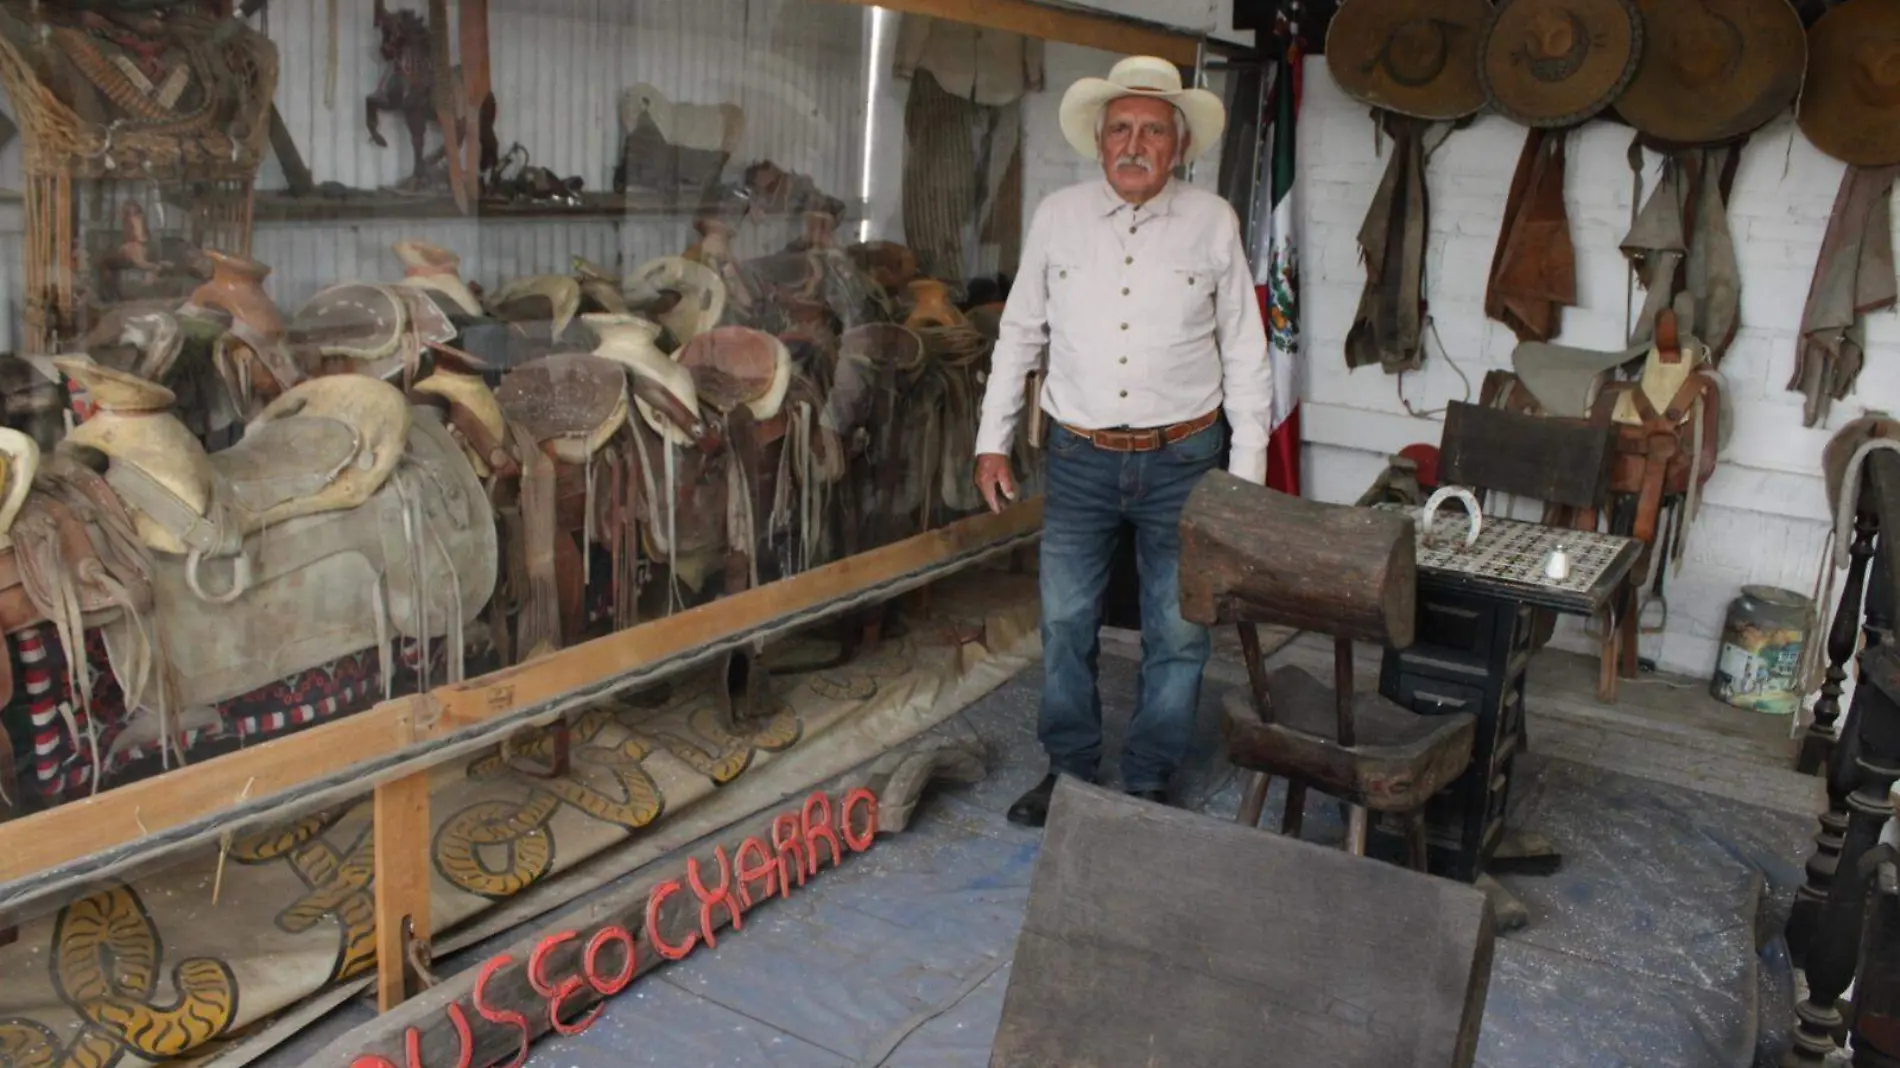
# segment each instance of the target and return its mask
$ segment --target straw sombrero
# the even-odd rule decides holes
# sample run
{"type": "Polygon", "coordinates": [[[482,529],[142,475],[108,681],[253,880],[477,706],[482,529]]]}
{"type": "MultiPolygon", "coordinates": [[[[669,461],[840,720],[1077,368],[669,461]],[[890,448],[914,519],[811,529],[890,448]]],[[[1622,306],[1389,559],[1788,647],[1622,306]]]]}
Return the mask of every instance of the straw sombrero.
{"type": "Polygon", "coordinates": [[[1900,164],[1900,4],[1890,0],[1850,0],[1828,11],[1809,31],[1807,77],[1799,104],[1798,123],[1808,138],[1821,151],[1853,166],[1883,166],[1900,164]]]}
{"type": "Polygon", "coordinates": [[[1485,93],[1478,75],[1478,51],[1482,31],[1491,11],[1489,0],[1348,0],[1332,19],[1325,43],[1326,64],[1338,86],[1353,99],[1390,112],[1431,120],[1451,120],[1473,114],[1485,106],[1485,93]]]}
{"type": "Polygon", "coordinates": [[[1059,126],[1071,146],[1087,159],[1098,159],[1097,126],[1100,115],[1110,102],[1126,95],[1164,99],[1180,110],[1187,120],[1190,136],[1182,162],[1191,162],[1219,143],[1226,124],[1225,110],[1218,96],[1202,88],[1183,89],[1179,69],[1170,61],[1150,56],[1132,56],[1115,63],[1107,79],[1085,77],[1072,84],[1063,97],[1059,111],[1059,126]]]}
{"type": "Polygon", "coordinates": [[[1632,0],[1505,0],[1493,12],[1480,41],[1479,75],[1491,107],[1509,119],[1531,127],[1566,127],[1579,124],[1610,106],[1634,75],[1642,47],[1642,22],[1632,0]]]}
{"type": "Polygon", "coordinates": [[[1643,47],[1634,78],[1614,105],[1625,121],[1652,141],[1674,146],[1727,142],[1750,133],[1793,104],[1799,94],[1807,62],[1807,44],[1799,14],[1787,0],[1638,0],[1643,22],[1643,47]]]}

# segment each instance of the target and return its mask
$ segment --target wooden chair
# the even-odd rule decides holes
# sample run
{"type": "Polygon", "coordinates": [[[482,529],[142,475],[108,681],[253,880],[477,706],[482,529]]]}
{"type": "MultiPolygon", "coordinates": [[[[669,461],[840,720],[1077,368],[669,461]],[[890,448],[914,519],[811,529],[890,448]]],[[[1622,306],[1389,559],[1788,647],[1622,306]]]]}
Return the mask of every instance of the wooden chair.
{"type": "Polygon", "coordinates": [[[1476,732],[1473,714],[1419,715],[1375,693],[1354,693],[1352,642],[1365,639],[1401,649],[1412,644],[1415,615],[1416,579],[1414,521],[1398,513],[1313,502],[1282,494],[1216,470],[1196,487],[1182,513],[1180,566],[1183,618],[1206,625],[1237,623],[1250,682],[1249,693],[1228,695],[1223,727],[1233,763],[1253,774],[1237,818],[1242,824],[1257,825],[1272,777],[1290,782],[1282,833],[1298,836],[1306,792],[1310,787],[1349,803],[1348,850],[1364,855],[1368,812],[1387,813],[1404,827],[1411,866],[1426,869],[1423,805],[1467,768],[1476,732]],[[1259,623],[1288,625],[1333,636],[1335,650],[1332,686],[1293,665],[1266,672],[1257,631],[1259,623]]]}
{"type": "Polygon", "coordinates": [[[1470,1068],[1474,1061],[1493,963],[1496,919],[1484,892],[1467,885],[1348,855],[1309,843],[1208,821],[1196,813],[1146,803],[1065,776],[1055,789],[989,1062],[992,1068],[1086,1065],[1092,1068],[1248,1068],[1321,1065],[1331,1068],[1470,1068]]]}

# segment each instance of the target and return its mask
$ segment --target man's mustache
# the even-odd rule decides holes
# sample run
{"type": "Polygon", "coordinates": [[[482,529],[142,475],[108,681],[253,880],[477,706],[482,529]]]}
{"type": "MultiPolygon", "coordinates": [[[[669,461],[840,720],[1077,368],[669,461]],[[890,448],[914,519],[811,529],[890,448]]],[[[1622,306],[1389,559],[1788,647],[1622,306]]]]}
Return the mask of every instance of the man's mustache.
{"type": "Polygon", "coordinates": [[[1135,166],[1146,172],[1152,172],[1154,165],[1149,159],[1142,155],[1124,153],[1116,159],[1116,167],[1129,166],[1135,166]]]}

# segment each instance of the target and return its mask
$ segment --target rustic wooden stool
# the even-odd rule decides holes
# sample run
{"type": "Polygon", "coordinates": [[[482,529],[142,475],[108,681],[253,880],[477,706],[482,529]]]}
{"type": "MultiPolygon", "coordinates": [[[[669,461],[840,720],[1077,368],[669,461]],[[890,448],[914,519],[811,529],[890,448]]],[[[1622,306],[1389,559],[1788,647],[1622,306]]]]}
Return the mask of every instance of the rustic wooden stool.
{"type": "Polygon", "coordinates": [[[1352,641],[1365,639],[1401,649],[1412,643],[1415,615],[1416,574],[1414,521],[1404,514],[1305,501],[1216,471],[1206,476],[1189,497],[1181,521],[1181,611],[1184,618],[1206,625],[1237,623],[1252,692],[1228,695],[1223,726],[1233,764],[1254,773],[1237,817],[1243,824],[1257,825],[1272,777],[1290,782],[1282,832],[1297,836],[1308,787],[1349,803],[1348,850],[1364,855],[1369,810],[1388,814],[1405,828],[1411,865],[1422,872],[1426,864],[1423,809],[1427,801],[1466,770],[1476,730],[1473,714],[1419,715],[1376,693],[1354,693],[1352,641]],[[1257,630],[1258,623],[1282,624],[1334,637],[1334,678],[1331,686],[1294,665],[1266,672],[1257,630]]]}

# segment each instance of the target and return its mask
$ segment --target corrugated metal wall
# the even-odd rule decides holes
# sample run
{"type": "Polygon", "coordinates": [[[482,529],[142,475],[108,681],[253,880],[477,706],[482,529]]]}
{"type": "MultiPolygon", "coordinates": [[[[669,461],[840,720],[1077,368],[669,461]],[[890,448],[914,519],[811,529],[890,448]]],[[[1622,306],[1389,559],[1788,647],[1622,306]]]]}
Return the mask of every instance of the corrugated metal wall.
{"type": "MultiPolygon", "coordinates": [[[[498,105],[497,131],[503,151],[519,141],[535,164],[582,178],[590,190],[608,189],[621,135],[617,103],[622,92],[643,81],[680,103],[736,103],[746,112],[746,129],[726,178],[736,180],[744,163],[765,158],[811,176],[826,192],[852,202],[858,193],[866,107],[865,7],[808,0],[490,0],[491,74],[498,105]]],[[[269,288],[277,302],[291,307],[337,279],[389,279],[399,272],[389,245],[403,238],[425,239],[461,253],[465,275],[491,285],[514,275],[566,270],[573,254],[628,271],[654,256],[678,253],[695,239],[685,218],[630,217],[608,220],[447,221],[350,223],[259,223],[253,253],[275,267],[269,288]]],[[[379,122],[390,147],[377,149],[365,131],[364,101],[381,75],[371,0],[310,0],[273,7],[259,23],[280,46],[281,70],[276,104],[316,180],[360,188],[393,186],[413,165],[401,117],[385,114],[379,122]],[[336,11],[334,94],[327,95],[332,47],[330,8],[336,11]]],[[[741,250],[760,251],[783,244],[797,225],[747,226],[741,250]]],[[[281,188],[281,175],[271,163],[260,184],[281,188]]]]}
{"type": "MultiPolygon", "coordinates": [[[[747,114],[747,131],[737,153],[742,160],[768,158],[809,174],[838,196],[856,191],[865,108],[864,7],[820,0],[490,0],[491,71],[503,149],[518,140],[541,166],[584,177],[590,189],[606,188],[618,142],[617,98],[634,84],[649,83],[678,103],[738,103],[747,114]]],[[[281,66],[277,105],[317,181],[335,181],[358,189],[392,185],[409,172],[410,152],[399,117],[386,115],[380,121],[390,148],[373,146],[365,129],[363,98],[374,89],[383,69],[372,24],[373,0],[308,0],[273,6],[259,23],[279,45],[281,66]],[[328,11],[337,13],[335,94],[326,101],[331,40],[328,11]]],[[[391,3],[421,12],[424,4],[391,3]]]]}

